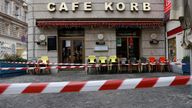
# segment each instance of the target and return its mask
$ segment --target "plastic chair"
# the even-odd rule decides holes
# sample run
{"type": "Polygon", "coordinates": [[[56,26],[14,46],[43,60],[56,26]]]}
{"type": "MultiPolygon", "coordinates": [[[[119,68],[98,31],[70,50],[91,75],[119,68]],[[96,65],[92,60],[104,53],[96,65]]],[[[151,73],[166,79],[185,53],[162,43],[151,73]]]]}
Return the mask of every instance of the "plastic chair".
{"type": "Polygon", "coordinates": [[[148,64],[150,63],[148,63],[146,58],[142,57],[140,59],[141,68],[141,72],[144,72],[150,69],[148,69],[148,64]]]}
{"type": "Polygon", "coordinates": [[[97,64],[96,56],[95,55],[91,55],[89,56],[88,56],[87,60],[88,58],[88,63],[89,65],[87,69],[87,73],[90,73],[91,71],[95,71],[91,69],[94,68],[97,73],[97,69],[96,62],[97,64]]]}
{"type": "Polygon", "coordinates": [[[149,64],[149,71],[150,73],[153,69],[154,72],[154,68],[155,68],[157,72],[157,65],[156,58],[154,57],[150,57],[148,58],[149,64]]]}
{"type": "Polygon", "coordinates": [[[49,66],[49,60],[48,56],[41,56],[38,60],[38,62],[36,66],[35,72],[38,74],[40,74],[42,72],[43,73],[43,70],[39,69],[42,67],[46,67],[46,70],[45,68],[44,72],[50,74],[51,72],[49,66]]]}
{"type": "Polygon", "coordinates": [[[131,72],[134,70],[139,71],[137,72],[141,72],[140,69],[140,64],[135,57],[131,58],[130,60],[131,72]]]}
{"type": "Polygon", "coordinates": [[[88,56],[88,64],[96,64],[96,56],[92,55],[88,56]]]}
{"type": "Polygon", "coordinates": [[[107,57],[99,57],[99,64],[100,62],[99,72],[103,72],[102,73],[106,71],[107,73],[107,57]]]}
{"type": "Polygon", "coordinates": [[[169,61],[168,63],[165,57],[160,57],[159,60],[160,69],[161,73],[164,69],[165,70],[166,66],[167,68],[170,73],[170,66],[169,61]]]}
{"type": "Polygon", "coordinates": [[[113,72],[114,74],[114,72],[118,72],[120,67],[118,64],[118,59],[116,55],[112,55],[114,56],[110,56],[108,60],[110,65],[109,66],[109,70],[113,72]]]}
{"type": "Polygon", "coordinates": [[[109,63],[118,63],[118,59],[116,55],[112,56],[110,56],[109,59],[109,63]]]}

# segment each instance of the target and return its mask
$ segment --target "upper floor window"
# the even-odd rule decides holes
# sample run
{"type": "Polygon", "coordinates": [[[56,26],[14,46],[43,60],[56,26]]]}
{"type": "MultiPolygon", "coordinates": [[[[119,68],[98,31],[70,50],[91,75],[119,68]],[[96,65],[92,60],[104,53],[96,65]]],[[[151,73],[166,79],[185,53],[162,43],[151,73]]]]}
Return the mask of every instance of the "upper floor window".
{"type": "Polygon", "coordinates": [[[20,36],[20,31],[19,27],[16,27],[16,37],[19,38],[20,36]]]}
{"type": "Polygon", "coordinates": [[[18,19],[19,18],[20,12],[20,8],[17,6],[15,6],[15,15],[18,19]]]}
{"type": "Polygon", "coordinates": [[[5,26],[5,30],[6,32],[5,31],[6,35],[10,36],[10,24],[6,23],[5,26]]]}
{"type": "Polygon", "coordinates": [[[6,0],[5,0],[5,4],[4,9],[5,7],[5,12],[6,14],[10,14],[10,2],[6,0]]]}
{"type": "Polygon", "coordinates": [[[27,11],[24,11],[24,20],[26,23],[27,19],[27,11]]]}

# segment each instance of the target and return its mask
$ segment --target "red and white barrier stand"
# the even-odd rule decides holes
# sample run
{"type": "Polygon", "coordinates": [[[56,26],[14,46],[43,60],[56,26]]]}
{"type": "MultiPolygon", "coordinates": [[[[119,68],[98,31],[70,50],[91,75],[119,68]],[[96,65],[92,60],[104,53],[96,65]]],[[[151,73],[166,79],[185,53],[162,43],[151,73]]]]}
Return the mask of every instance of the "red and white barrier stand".
{"type": "Polygon", "coordinates": [[[175,76],[171,77],[167,77],[151,78],[138,78],[134,79],[116,80],[110,80],[90,81],[80,81],[68,82],[70,81],[64,82],[60,82],[40,83],[26,83],[0,84],[0,93],[1,95],[8,94],[18,94],[43,93],[56,93],[75,92],[82,92],[95,91],[114,90],[125,90],[129,89],[148,88],[164,87],[175,86],[188,85],[192,84],[192,76],[175,76]]]}

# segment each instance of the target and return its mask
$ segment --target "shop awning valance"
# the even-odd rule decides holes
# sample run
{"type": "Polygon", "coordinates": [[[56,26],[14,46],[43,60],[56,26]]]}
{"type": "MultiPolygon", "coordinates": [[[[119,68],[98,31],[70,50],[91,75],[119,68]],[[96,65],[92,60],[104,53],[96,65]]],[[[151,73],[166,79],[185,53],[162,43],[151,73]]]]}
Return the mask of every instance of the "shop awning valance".
{"type": "Polygon", "coordinates": [[[37,21],[37,26],[40,27],[46,27],[57,26],[72,27],[76,27],[81,26],[81,27],[91,26],[95,27],[94,26],[98,27],[96,26],[106,26],[111,27],[126,26],[134,26],[149,27],[154,27],[163,26],[163,21],[37,21]]]}

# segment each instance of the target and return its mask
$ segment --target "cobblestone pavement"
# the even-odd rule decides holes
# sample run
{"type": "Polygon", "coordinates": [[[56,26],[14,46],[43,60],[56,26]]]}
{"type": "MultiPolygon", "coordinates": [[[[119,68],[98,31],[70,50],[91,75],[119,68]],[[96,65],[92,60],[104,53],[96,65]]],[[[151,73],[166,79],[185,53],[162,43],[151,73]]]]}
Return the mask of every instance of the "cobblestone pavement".
{"type": "MultiPolygon", "coordinates": [[[[189,98],[190,90],[190,86],[182,86],[178,87],[169,87],[159,88],[141,89],[133,90],[111,91],[91,92],[75,93],[53,94],[47,94],[13,95],[0,95],[0,108],[192,108],[192,98],[189,98]]],[[[60,81],[91,80],[114,79],[136,78],[145,77],[173,76],[178,74],[170,73],[145,73],[133,74],[129,74],[97,75],[87,75],[83,72],[61,72],[58,74],[54,73],[51,75],[28,75],[17,77],[0,79],[0,83],[13,83],[20,82],[18,83],[27,82],[47,82],[60,81]]]]}

